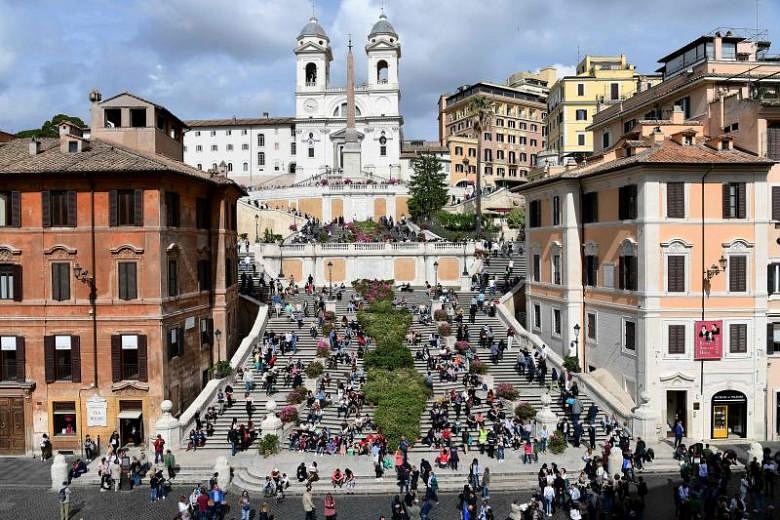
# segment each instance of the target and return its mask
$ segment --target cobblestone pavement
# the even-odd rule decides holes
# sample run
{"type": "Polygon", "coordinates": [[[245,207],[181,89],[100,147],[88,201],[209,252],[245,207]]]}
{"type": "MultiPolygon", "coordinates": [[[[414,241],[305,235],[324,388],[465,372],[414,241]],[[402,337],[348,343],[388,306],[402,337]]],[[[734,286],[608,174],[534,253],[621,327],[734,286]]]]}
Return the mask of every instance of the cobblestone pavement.
{"type": "MultiPolygon", "coordinates": [[[[120,520],[172,519],[176,513],[176,503],[179,495],[189,493],[187,488],[175,488],[167,500],[154,503],[148,501],[147,486],[134,491],[101,493],[95,489],[74,489],[71,518],[77,520],[81,519],[120,520]]],[[[10,488],[0,490],[3,497],[0,501],[0,518],[18,520],[58,519],[57,493],[28,488],[10,488]]],[[[339,520],[376,520],[383,514],[389,518],[391,496],[345,496],[342,491],[335,493],[339,520]]],[[[648,476],[650,491],[645,518],[673,518],[674,507],[668,478],[660,476],[648,476]]],[[[490,494],[496,520],[503,520],[508,516],[510,503],[516,498],[527,500],[531,494],[531,490],[523,490],[518,493],[499,492],[490,494]]],[[[282,505],[271,504],[271,510],[278,520],[292,520],[303,519],[300,497],[290,497],[282,505]]],[[[431,520],[450,520],[458,518],[455,495],[443,495],[440,503],[432,512],[431,520]]],[[[323,518],[322,503],[323,496],[314,495],[318,510],[318,518],[323,518]]],[[[235,508],[224,517],[228,520],[238,518],[239,514],[235,508]]],[[[252,502],[255,509],[261,502],[261,497],[252,494],[252,502]]],[[[228,494],[228,504],[235,506],[237,495],[228,494]]]]}
{"type": "MultiPolygon", "coordinates": [[[[42,461],[38,458],[28,457],[0,457],[0,487],[17,486],[27,486],[48,488],[50,484],[50,471],[52,459],[46,461],[42,461]]],[[[0,508],[2,504],[0,501],[0,508]]]]}

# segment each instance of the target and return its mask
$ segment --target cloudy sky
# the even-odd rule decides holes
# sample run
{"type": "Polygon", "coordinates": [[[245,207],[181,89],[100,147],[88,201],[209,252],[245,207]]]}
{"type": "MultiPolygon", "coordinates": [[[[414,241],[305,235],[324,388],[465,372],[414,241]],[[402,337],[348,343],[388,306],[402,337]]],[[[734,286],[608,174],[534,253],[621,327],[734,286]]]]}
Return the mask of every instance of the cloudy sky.
{"type": "MultiPolygon", "coordinates": [[[[292,51],[298,32],[312,12],[312,2],[303,0],[0,0],[0,129],[13,132],[39,125],[54,114],[62,112],[87,118],[89,90],[97,87],[106,97],[126,89],[164,105],[181,118],[248,117],[268,112],[276,116],[293,116],[295,63],[292,51]]],[[[640,71],[654,71],[657,58],[718,26],[755,27],[756,0],[656,0],[645,2],[616,0],[374,0],[316,0],[315,9],[333,44],[332,78],[343,78],[347,35],[362,45],[384,2],[385,11],[400,36],[402,47],[401,65],[402,103],[406,138],[436,138],[436,105],[439,94],[481,79],[501,82],[511,72],[556,64],[566,72],[573,70],[579,54],[625,53],[640,71]]],[[[758,0],[759,27],[772,29],[780,26],[780,0],[758,0]]],[[[366,78],[365,62],[361,51],[355,56],[359,82],[366,78]]],[[[768,36],[777,40],[774,52],[780,54],[780,28],[768,36]]]]}

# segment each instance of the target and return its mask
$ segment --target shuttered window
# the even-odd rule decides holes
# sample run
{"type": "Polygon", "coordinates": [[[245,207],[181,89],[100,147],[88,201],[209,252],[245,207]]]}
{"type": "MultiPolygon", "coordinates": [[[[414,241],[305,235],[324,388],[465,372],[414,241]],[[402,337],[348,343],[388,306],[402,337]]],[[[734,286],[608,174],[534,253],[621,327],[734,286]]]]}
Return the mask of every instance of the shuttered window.
{"type": "Polygon", "coordinates": [[[166,225],[169,227],[179,227],[181,222],[180,196],[177,192],[167,191],[165,193],[166,219],[166,225]]]}
{"type": "Polygon", "coordinates": [[[596,340],[597,336],[597,319],[596,314],[592,313],[587,313],[587,335],[588,339],[596,340]]]}
{"type": "Polygon", "coordinates": [[[111,342],[112,364],[112,378],[113,382],[125,380],[137,380],[145,382],[148,380],[147,365],[147,337],[144,335],[111,335],[111,342]]]}
{"type": "Polygon", "coordinates": [[[771,196],[772,195],[771,203],[772,221],[780,221],[780,186],[772,186],[771,196]]]}
{"type": "Polygon", "coordinates": [[[64,301],[70,299],[70,264],[62,262],[51,263],[52,276],[51,274],[52,299],[56,301],[64,301]]]}
{"type": "Polygon", "coordinates": [[[685,354],[685,336],[686,330],[685,325],[668,325],[668,354],[685,354]]]}
{"type": "Polygon", "coordinates": [[[672,182],[666,184],[667,216],[669,218],[685,218],[685,202],[684,191],[685,184],[681,182],[672,182]]]}
{"type": "Polygon", "coordinates": [[[8,191],[4,192],[0,192],[0,227],[20,227],[21,223],[21,203],[20,192],[16,191],[8,191]]]}
{"type": "Polygon", "coordinates": [[[730,324],[729,329],[729,349],[730,353],[747,353],[747,324],[730,324]]]}
{"type": "Polygon", "coordinates": [[[22,266],[17,264],[0,264],[0,300],[5,300],[22,301],[22,266]]]}
{"type": "Polygon", "coordinates": [[[747,292],[746,275],[747,257],[743,255],[731,255],[728,260],[729,278],[729,292],[747,292]]]}
{"type": "Polygon", "coordinates": [[[118,268],[119,298],[123,300],[132,300],[137,298],[137,262],[118,262],[118,268]]]}
{"type": "Polygon", "coordinates": [[[143,226],[143,190],[111,190],[109,193],[109,222],[111,226],[143,226]]]}
{"type": "Polygon", "coordinates": [[[723,184],[722,192],[723,216],[724,219],[739,218],[745,218],[746,214],[746,184],[743,182],[736,182],[734,183],[727,183],[723,184]]]}
{"type": "Polygon", "coordinates": [[[0,381],[17,381],[21,382],[25,381],[25,343],[23,337],[9,336],[0,336],[0,381]]]}
{"type": "Polygon", "coordinates": [[[598,260],[597,256],[589,255],[585,255],[584,282],[586,286],[591,286],[595,287],[597,284],[598,260]]]}
{"type": "Polygon", "coordinates": [[[167,272],[168,276],[168,296],[171,297],[177,296],[179,293],[178,280],[177,261],[174,259],[170,259],[168,262],[168,268],[167,272]]]}
{"type": "Polygon", "coordinates": [[[167,330],[166,337],[167,356],[169,360],[184,353],[185,346],[184,337],[184,327],[175,327],[167,330]]]}
{"type": "Polygon", "coordinates": [[[42,191],[42,221],[43,227],[76,227],[76,191],[42,191]]]}
{"type": "Polygon", "coordinates": [[[533,256],[532,275],[533,281],[537,282],[541,281],[540,277],[541,269],[541,258],[539,254],[534,254],[533,256]]]}
{"type": "Polygon", "coordinates": [[[618,274],[619,288],[624,290],[635,291],[637,290],[638,270],[637,258],[632,256],[620,256],[619,259],[618,274]]]}
{"type": "Polygon", "coordinates": [[[561,210],[560,197],[555,195],[552,199],[552,220],[554,226],[560,225],[561,217],[561,210]]]}
{"type": "Polygon", "coordinates": [[[780,263],[773,263],[768,265],[767,274],[767,291],[768,295],[771,295],[780,293],[780,263]]]}
{"type": "Polygon", "coordinates": [[[541,201],[535,200],[530,202],[529,207],[529,227],[534,228],[541,227],[542,223],[541,218],[541,201]]]}
{"type": "Polygon", "coordinates": [[[598,192],[583,193],[582,200],[582,218],[584,223],[593,223],[598,221],[598,192]]]}
{"type": "Polygon", "coordinates": [[[667,257],[667,292],[685,292],[685,256],[678,255],[670,256],[667,257]]]}
{"type": "Polygon", "coordinates": [[[44,352],[45,378],[47,383],[52,383],[56,381],[62,381],[81,382],[80,336],[76,336],[56,335],[57,336],[44,336],[44,352]]]}
{"type": "Polygon", "coordinates": [[[623,345],[626,350],[636,351],[636,326],[635,322],[626,320],[624,323],[624,345],[623,345]]]}
{"type": "Polygon", "coordinates": [[[770,123],[767,128],[767,158],[777,161],[780,161],[780,123],[770,123]]]}
{"type": "Polygon", "coordinates": [[[767,323],[767,354],[771,354],[769,355],[780,353],[780,323],[767,323]]]}
{"type": "Polygon", "coordinates": [[[198,260],[198,275],[199,291],[211,291],[213,287],[212,286],[211,261],[206,259],[198,260]]]}
{"type": "Polygon", "coordinates": [[[629,220],[637,218],[637,185],[628,185],[619,188],[619,220],[629,220]]]}

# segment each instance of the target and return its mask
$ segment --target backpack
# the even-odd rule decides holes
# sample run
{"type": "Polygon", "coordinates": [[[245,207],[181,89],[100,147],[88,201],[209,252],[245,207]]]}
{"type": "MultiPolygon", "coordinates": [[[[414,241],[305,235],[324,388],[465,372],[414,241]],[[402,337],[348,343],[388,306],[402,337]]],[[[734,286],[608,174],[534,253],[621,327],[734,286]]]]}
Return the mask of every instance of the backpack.
{"type": "Polygon", "coordinates": [[[63,503],[66,501],[67,497],[66,488],[64,487],[59,490],[58,497],[60,502],[63,503]]]}

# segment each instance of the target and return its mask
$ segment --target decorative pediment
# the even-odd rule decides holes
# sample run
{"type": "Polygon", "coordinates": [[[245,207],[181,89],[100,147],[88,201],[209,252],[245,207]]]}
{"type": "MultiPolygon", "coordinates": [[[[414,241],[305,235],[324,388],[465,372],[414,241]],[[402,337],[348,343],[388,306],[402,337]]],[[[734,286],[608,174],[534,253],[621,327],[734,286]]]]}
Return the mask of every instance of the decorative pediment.
{"type": "Polygon", "coordinates": [[[663,247],[667,252],[672,253],[684,253],[694,245],[682,239],[673,239],[667,242],[661,243],[661,247],[663,247]]]}
{"type": "Polygon", "coordinates": [[[126,257],[130,257],[143,254],[145,249],[134,246],[133,244],[126,243],[111,249],[110,251],[112,255],[126,257]]]}
{"type": "Polygon", "coordinates": [[[68,247],[68,246],[62,244],[58,244],[44,250],[44,254],[48,255],[69,256],[77,254],[77,249],[68,247]]]}
{"type": "Polygon", "coordinates": [[[167,246],[166,251],[169,255],[178,255],[181,251],[181,250],[180,246],[176,243],[172,243],[167,246]]]}
{"type": "Polygon", "coordinates": [[[695,378],[681,372],[677,372],[672,374],[666,375],[659,378],[661,382],[665,383],[668,385],[687,386],[691,384],[695,381],[695,378]]]}
{"type": "Polygon", "coordinates": [[[638,252],[638,244],[634,239],[630,238],[625,238],[621,243],[619,249],[619,256],[637,256],[638,252]]]}
{"type": "Polygon", "coordinates": [[[536,242],[532,242],[529,247],[529,251],[533,254],[540,254],[541,252],[541,245],[536,242]]]}
{"type": "MultiPolygon", "coordinates": [[[[332,140],[345,139],[346,129],[347,128],[343,128],[339,130],[330,134],[330,139],[332,140]]],[[[364,139],[364,135],[361,131],[356,131],[359,140],[363,140],[364,139]]]]}
{"type": "Polygon", "coordinates": [[[135,380],[128,380],[117,382],[112,384],[112,391],[121,393],[125,395],[144,395],[138,393],[140,392],[145,393],[149,391],[149,385],[148,383],[135,380]]]}
{"type": "Polygon", "coordinates": [[[754,247],[754,244],[747,241],[743,239],[737,238],[730,242],[726,242],[722,243],[722,247],[728,252],[748,252],[748,250],[754,247]]]}
{"type": "Polygon", "coordinates": [[[560,241],[552,241],[550,245],[551,250],[558,252],[562,249],[562,245],[560,241]]]}
{"type": "Polygon", "coordinates": [[[21,255],[21,250],[9,245],[5,244],[0,244],[0,261],[11,261],[15,255],[16,256],[21,255]]]}
{"type": "Polygon", "coordinates": [[[297,53],[318,53],[327,52],[327,48],[319,45],[311,41],[307,41],[306,43],[297,47],[294,52],[297,53]]]}
{"type": "Polygon", "coordinates": [[[598,252],[599,248],[597,243],[591,241],[587,241],[583,247],[585,256],[598,256],[598,252]]]}
{"type": "Polygon", "coordinates": [[[196,250],[199,255],[204,256],[202,255],[207,255],[209,254],[211,250],[209,246],[208,245],[204,245],[196,250]]]}
{"type": "Polygon", "coordinates": [[[367,44],[365,48],[367,51],[382,50],[389,50],[393,51],[398,50],[397,46],[386,41],[381,39],[377,41],[367,44]]]}

